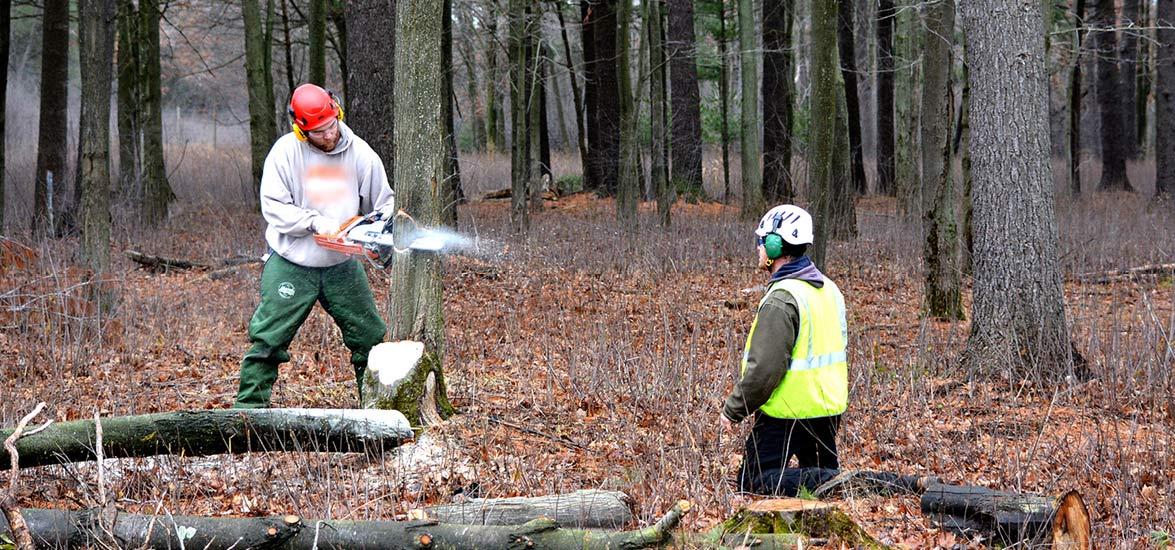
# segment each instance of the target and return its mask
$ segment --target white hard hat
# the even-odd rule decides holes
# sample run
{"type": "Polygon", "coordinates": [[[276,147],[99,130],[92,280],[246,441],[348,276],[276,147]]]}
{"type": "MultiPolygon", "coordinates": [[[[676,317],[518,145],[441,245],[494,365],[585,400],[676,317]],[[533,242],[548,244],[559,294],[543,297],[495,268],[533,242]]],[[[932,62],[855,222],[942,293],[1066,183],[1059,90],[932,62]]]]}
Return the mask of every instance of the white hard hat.
{"type": "Polygon", "coordinates": [[[772,233],[778,234],[785,242],[794,245],[801,245],[814,243],[812,216],[803,209],[794,205],[786,204],[774,207],[763,216],[755,232],[758,237],[762,238],[772,233]]]}

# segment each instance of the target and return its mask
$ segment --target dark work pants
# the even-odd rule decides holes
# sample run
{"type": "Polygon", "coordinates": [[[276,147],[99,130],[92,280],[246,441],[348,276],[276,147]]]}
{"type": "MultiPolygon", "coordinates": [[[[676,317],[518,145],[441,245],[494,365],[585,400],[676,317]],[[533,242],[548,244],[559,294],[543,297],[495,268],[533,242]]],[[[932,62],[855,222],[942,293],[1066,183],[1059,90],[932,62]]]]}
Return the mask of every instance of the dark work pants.
{"type": "Polygon", "coordinates": [[[755,415],[754,424],[746,442],[743,462],[739,474],[739,491],[763,494],[782,495],[790,491],[793,496],[799,485],[811,490],[831,476],[825,473],[839,469],[836,441],[836,436],[841,415],[807,419],[777,419],[760,412],[755,415]],[[785,471],[792,456],[797,458],[799,467],[805,474],[788,476],[785,471]]]}

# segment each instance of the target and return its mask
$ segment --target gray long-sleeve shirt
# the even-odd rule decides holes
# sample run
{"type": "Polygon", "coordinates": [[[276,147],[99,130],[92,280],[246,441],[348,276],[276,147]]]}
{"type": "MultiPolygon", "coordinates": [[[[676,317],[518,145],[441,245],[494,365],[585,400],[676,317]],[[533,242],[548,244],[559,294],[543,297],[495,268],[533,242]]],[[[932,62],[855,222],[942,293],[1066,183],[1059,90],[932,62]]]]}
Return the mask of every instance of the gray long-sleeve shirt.
{"type": "Polygon", "coordinates": [[[316,230],[332,223],[340,223],[355,215],[365,215],[379,209],[393,197],[383,162],[370,146],[339,121],[340,140],[332,151],[324,152],[288,133],[277,140],[266,158],[260,186],[261,211],[268,225],[265,235],[269,248],[292,263],[309,267],[327,267],[347,261],[348,256],[319,247],[312,238],[316,230]]]}
{"type": "Polygon", "coordinates": [[[780,289],[770,293],[757,311],[757,321],[749,337],[751,344],[747,350],[746,367],[723,406],[723,414],[733,422],[739,422],[756,411],[767,402],[787,372],[800,323],[798,304],[790,292],[780,289]]]}

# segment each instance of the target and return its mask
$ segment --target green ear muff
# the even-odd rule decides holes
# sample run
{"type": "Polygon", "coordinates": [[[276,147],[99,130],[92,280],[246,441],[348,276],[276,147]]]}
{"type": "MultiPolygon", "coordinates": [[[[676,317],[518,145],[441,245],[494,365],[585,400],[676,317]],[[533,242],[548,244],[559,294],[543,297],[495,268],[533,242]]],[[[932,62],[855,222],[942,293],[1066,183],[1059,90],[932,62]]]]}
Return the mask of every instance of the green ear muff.
{"type": "Polygon", "coordinates": [[[772,260],[776,259],[782,256],[783,252],[783,240],[781,236],[775,233],[770,233],[763,238],[763,244],[765,252],[768,258],[772,260]]]}

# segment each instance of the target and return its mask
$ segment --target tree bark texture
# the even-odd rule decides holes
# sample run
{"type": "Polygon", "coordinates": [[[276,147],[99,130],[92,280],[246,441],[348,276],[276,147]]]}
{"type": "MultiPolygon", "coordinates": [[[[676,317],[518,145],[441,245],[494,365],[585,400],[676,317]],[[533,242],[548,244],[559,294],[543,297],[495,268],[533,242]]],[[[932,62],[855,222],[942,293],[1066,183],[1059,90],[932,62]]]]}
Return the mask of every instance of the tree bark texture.
{"type": "Polygon", "coordinates": [[[671,223],[671,207],[675,198],[674,189],[669,183],[669,149],[666,141],[668,124],[667,109],[668,105],[666,89],[667,80],[666,59],[666,51],[663,13],[665,6],[664,0],[647,0],[646,28],[648,41],[650,80],[649,84],[651,145],[650,177],[657,203],[658,221],[659,226],[668,228],[671,223]]]}
{"type": "Polygon", "coordinates": [[[730,162],[729,158],[730,144],[729,114],[730,90],[730,70],[729,47],[730,37],[728,33],[726,1],[722,0],[718,3],[718,14],[720,29],[718,42],[719,46],[720,67],[719,88],[721,116],[721,148],[723,179],[723,187],[722,202],[728,202],[730,197],[730,162]]]}
{"type": "Polygon", "coordinates": [[[894,157],[895,153],[894,74],[893,30],[897,13],[894,7],[894,0],[879,0],[876,23],[877,43],[877,65],[876,69],[877,91],[877,150],[876,154],[877,192],[889,196],[895,195],[895,172],[894,157]]]}
{"type": "Polygon", "coordinates": [[[159,28],[161,15],[158,0],[141,0],[139,4],[140,24],[141,108],[143,112],[142,162],[144,193],[140,218],[149,225],[156,225],[167,219],[170,203],[175,197],[166,176],[162,136],[162,114],[160,60],[160,33],[159,28]]]}
{"type": "Polygon", "coordinates": [[[259,195],[261,178],[265,161],[277,132],[274,109],[274,96],[267,74],[272,69],[266,62],[269,45],[264,36],[262,22],[257,0],[242,0],[242,17],[245,29],[246,67],[250,121],[250,143],[253,189],[259,195]]]}
{"type": "Polygon", "coordinates": [[[921,496],[921,512],[934,522],[954,532],[969,535],[980,534],[1001,546],[1050,547],[1067,548],[1089,548],[1091,519],[1080,496],[1074,490],[1058,497],[1010,493],[977,487],[942,485],[932,485],[921,496]],[[1064,543],[1077,543],[1071,546],[1064,543]]]}
{"type": "Polygon", "coordinates": [[[1114,0],[1097,0],[1094,41],[1097,63],[1097,99],[1100,113],[1102,174],[1098,186],[1098,191],[1132,191],[1133,187],[1128,178],[1125,165],[1132,134],[1128,134],[1124,126],[1125,108],[1122,94],[1121,75],[1117,61],[1117,44],[1115,26],[1117,22],[1114,0]]]}
{"type": "Polygon", "coordinates": [[[623,493],[613,491],[581,490],[573,493],[538,497],[527,497],[472,499],[461,503],[433,506],[425,509],[428,518],[447,523],[477,525],[520,525],[540,517],[551,518],[563,526],[579,528],[590,528],[616,529],[631,523],[634,519],[630,506],[629,498],[623,493]]]}
{"type": "Polygon", "coordinates": [[[471,131],[475,151],[482,152],[486,149],[485,105],[481,100],[478,77],[476,68],[477,62],[475,38],[479,30],[474,23],[469,10],[458,10],[458,16],[462,28],[460,41],[458,45],[466,75],[466,93],[471,111],[465,124],[473,125],[471,131]]]}
{"type": "Polygon", "coordinates": [[[140,90],[139,71],[139,24],[137,8],[132,0],[119,0],[117,52],[118,73],[117,98],[119,177],[119,187],[117,195],[124,199],[130,199],[135,205],[141,201],[142,191],[140,173],[141,160],[139,144],[142,117],[138,106],[140,90]]]}
{"type": "Polygon", "coordinates": [[[763,7],[763,70],[762,89],[764,122],[763,133],[763,168],[764,190],[766,201],[771,204],[792,203],[795,198],[795,187],[790,170],[792,149],[792,126],[794,98],[793,84],[794,68],[794,50],[792,44],[792,31],[794,16],[793,0],[765,0],[763,7]]]}
{"type": "Polygon", "coordinates": [[[916,221],[921,211],[920,198],[921,167],[920,156],[920,121],[921,117],[920,98],[923,92],[921,83],[923,74],[922,55],[923,24],[917,2],[910,4],[904,4],[895,21],[895,63],[897,67],[895,71],[895,116],[897,123],[895,130],[895,190],[899,210],[907,221],[916,221]]]}
{"type": "Polygon", "coordinates": [[[326,29],[326,0],[309,0],[307,16],[308,40],[307,60],[308,66],[308,82],[325,87],[326,29]]]}
{"type": "Polygon", "coordinates": [[[1053,185],[1049,155],[1047,91],[1040,3],[1022,3],[1011,0],[970,0],[962,5],[970,88],[970,147],[973,181],[974,283],[971,330],[964,359],[978,372],[1003,375],[1012,381],[1027,375],[1036,380],[1059,381],[1074,370],[1062,292],[1058,253],[1058,233],[1053,203],[1053,185]]]}
{"type": "MultiPolygon", "coordinates": [[[[395,71],[395,176],[398,203],[422,225],[435,227],[441,224],[443,190],[451,174],[448,138],[444,130],[444,118],[449,97],[444,95],[444,75],[435,68],[443,66],[443,0],[414,1],[397,3],[397,41],[395,71]]],[[[398,259],[393,263],[389,310],[389,341],[412,340],[424,343],[426,352],[435,356],[434,370],[438,396],[445,416],[452,412],[445,397],[445,384],[442,369],[444,353],[444,330],[441,258],[430,253],[411,253],[398,259]]]]}
{"type": "Polygon", "coordinates": [[[855,193],[852,187],[850,143],[848,126],[849,122],[846,96],[843,92],[843,82],[838,80],[838,85],[842,87],[836,91],[836,121],[833,172],[833,186],[827,196],[827,214],[822,217],[823,223],[828,227],[830,240],[851,240],[857,236],[855,205],[855,193]]]}
{"type": "Polygon", "coordinates": [[[753,0],[738,0],[741,85],[742,94],[741,115],[741,144],[740,158],[743,199],[741,215],[745,219],[755,219],[765,211],[761,162],[759,103],[760,86],[758,64],[759,60],[754,5],[753,0]]]}
{"type": "Polygon", "coordinates": [[[1157,72],[1157,80],[1155,104],[1156,121],[1155,144],[1156,172],[1156,195],[1175,196],[1175,28],[1175,2],[1159,1],[1156,15],[1158,51],[1156,56],[1157,72]]]}
{"type": "Polygon", "coordinates": [[[1068,151],[1069,169],[1069,188],[1071,196],[1076,197],[1081,194],[1081,121],[1083,90],[1082,64],[1084,60],[1082,49],[1085,41],[1084,23],[1085,19],[1085,0],[1074,0],[1074,17],[1077,27],[1074,32],[1073,45],[1074,52],[1070,80],[1069,107],[1069,147],[1068,151]]]}
{"type": "MultiPolygon", "coordinates": [[[[555,10],[559,23],[564,55],[570,81],[576,115],[577,139],[577,145],[580,156],[581,166],[581,183],[580,188],[582,189],[586,183],[588,178],[589,160],[586,129],[585,124],[585,115],[584,99],[580,89],[579,80],[572,54],[561,4],[555,10]]],[[[582,44],[586,48],[587,44],[582,44]]]]}
{"type": "Polygon", "coordinates": [[[35,181],[33,224],[34,231],[51,234],[55,231],[66,194],[67,137],[69,30],[69,2],[65,0],[46,0],[43,4],[39,124],[35,181]]]}
{"type": "Polygon", "coordinates": [[[698,82],[693,0],[668,0],[668,57],[670,76],[671,116],[671,157],[670,178],[678,194],[691,201],[699,200],[705,196],[702,183],[702,171],[703,149],[699,84],[698,82]]]}
{"type": "Polygon", "coordinates": [[[128,548],[171,549],[182,547],[221,550],[232,548],[283,548],[293,550],[321,548],[393,548],[494,549],[521,548],[546,549],[580,548],[585,549],[631,549],[659,547],[670,539],[671,533],[688,509],[688,502],[682,501],[653,526],[633,531],[605,531],[561,528],[554,520],[540,519],[514,526],[444,524],[433,521],[367,521],[303,520],[297,516],[241,518],[218,518],[187,516],[156,516],[121,514],[103,518],[100,511],[76,511],[25,509],[24,514],[35,541],[41,546],[52,548],[85,548],[94,546],[104,524],[116,539],[128,548]]]}
{"type": "Polygon", "coordinates": [[[110,86],[113,70],[113,47],[116,24],[116,0],[79,0],[79,64],[81,80],[81,111],[79,121],[79,144],[77,189],[81,190],[79,204],[81,239],[79,252],[84,263],[95,272],[105,271],[109,267],[111,234],[110,127],[110,86]]]}
{"type": "Polygon", "coordinates": [[[922,173],[921,203],[923,227],[924,305],[927,316],[945,319],[959,319],[963,318],[959,259],[959,233],[956,218],[956,196],[952,169],[951,124],[953,120],[954,86],[952,77],[953,63],[952,47],[955,25],[955,3],[951,0],[941,0],[927,6],[925,44],[923,60],[924,73],[922,101],[921,155],[922,173]]]}
{"type": "MultiPolygon", "coordinates": [[[[746,545],[747,541],[766,535],[798,535],[808,538],[819,538],[851,548],[882,549],[887,547],[871,536],[848,516],[833,504],[793,498],[759,500],[742,509],[715,530],[722,537],[729,536],[735,539],[742,534],[745,541],[735,546],[751,546],[758,549],[759,545],[746,545]]],[[[803,540],[795,548],[808,546],[803,540]]]]}
{"type": "Polygon", "coordinates": [[[861,122],[861,102],[859,97],[855,45],[854,4],[853,0],[841,0],[838,5],[838,46],[844,94],[846,106],[848,138],[850,164],[849,168],[850,188],[856,194],[863,195],[868,190],[864,167],[861,122]]]}
{"type": "Polygon", "coordinates": [[[616,0],[617,9],[616,50],[615,64],[616,68],[619,103],[620,126],[619,145],[619,173],[617,193],[617,220],[625,229],[634,229],[637,225],[637,208],[641,194],[641,183],[639,142],[637,134],[638,126],[638,108],[633,93],[630,53],[632,16],[632,0],[616,0]]]}
{"type": "MultiPolygon", "coordinates": [[[[486,97],[486,143],[487,151],[491,153],[498,152],[504,145],[502,113],[498,93],[499,77],[499,51],[497,35],[497,14],[493,10],[487,17],[485,23],[485,35],[486,77],[485,81],[486,97]]],[[[497,1],[492,4],[496,7],[497,1]]]]}
{"type": "MultiPolygon", "coordinates": [[[[1145,32],[1142,27],[1146,26],[1141,21],[1142,9],[1142,0],[1122,0],[1122,16],[1120,21],[1121,33],[1121,47],[1119,57],[1119,64],[1121,95],[1118,101],[1121,107],[1124,134],[1125,140],[1122,145],[1128,159],[1137,159],[1141,155],[1139,118],[1138,113],[1140,99],[1137,93],[1139,87],[1137,81],[1141,64],[1139,62],[1139,34],[1145,32]]],[[[1145,103],[1145,97],[1140,100],[1145,103]]]]}
{"type": "Polygon", "coordinates": [[[453,81],[454,70],[452,46],[453,42],[452,21],[452,0],[444,0],[442,19],[443,28],[442,37],[442,61],[444,109],[443,122],[443,131],[447,137],[447,145],[446,149],[448,163],[447,170],[448,176],[441,190],[441,220],[444,225],[456,231],[458,222],[457,205],[463,200],[455,125],[455,106],[456,98],[453,81]]]}
{"type": "Polygon", "coordinates": [[[585,0],[580,4],[584,13],[583,24],[585,40],[590,39],[590,47],[585,44],[585,87],[587,103],[588,148],[592,175],[585,184],[603,195],[615,195],[618,187],[620,164],[620,91],[618,79],[618,50],[616,0],[585,0]]]}
{"type": "Polygon", "coordinates": [[[523,233],[529,229],[529,215],[530,181],[533,176],[534,160],[532,141],[532,115],[535,107],[536,66],[531,55],[533,50],[531,6],[524,0],[509,0],[508,10],[511,122],[511,225],[516,232],[523,233]]]}
{"type": "Polygon", "coordinates": [[[811,89],[808,199],[815,205],[815,240],[809,254],[818,265],[825,265],[825,255],[831,231],[828,223],[832,210],[835,179],[836,113],[838,73],[837,56],[837,2],[833,0],[810,0],[811,27],[811,89]]]}
{"type": "MultiPolygon", "coordinates": [[[[408,422],[400,412],[344,409],[216,409],[101,418],[103,456],[107,458],[140,457],[167,454],[202,456],[229,453],[284,451],[313,452],[376,452],[396,447],[414,436],[408,422]]],[[[96,428],[93,419],[53,423],[43,431],[22,437],[16,443],[21,468],[95,460],[94,452],[96,428]]],[[[10,470],[8,450],[0,448],[0,470],[10,470]]],[[[8,437],[13,430],[4,428],[0,433],[0,440],[8,437]]]]}
{"type": "MultiPolygon", "coordinates": [[[[8,74],[8,57],[10,49],[11,5],[11,0],[2,0],[0,4],[0,105],[6,106],[8,74]]],[[[7,179],[5,173],[5,162],[6,158],[5,147],[5,122],[6,116],[0,118],[0,235],[5,234],[4,226],[5,216],[5,190],[7,179]]]]}
{"type": "Polygon", "coordinates": [[[387,174],[394,175],[394,112],[396,0],[352,0],[345,3],[345,16],[349,30],[347,50],[351,69],[348,74],[349,101],[347,106],[347,125],[368,143],[384,163],[387,174]]]}

